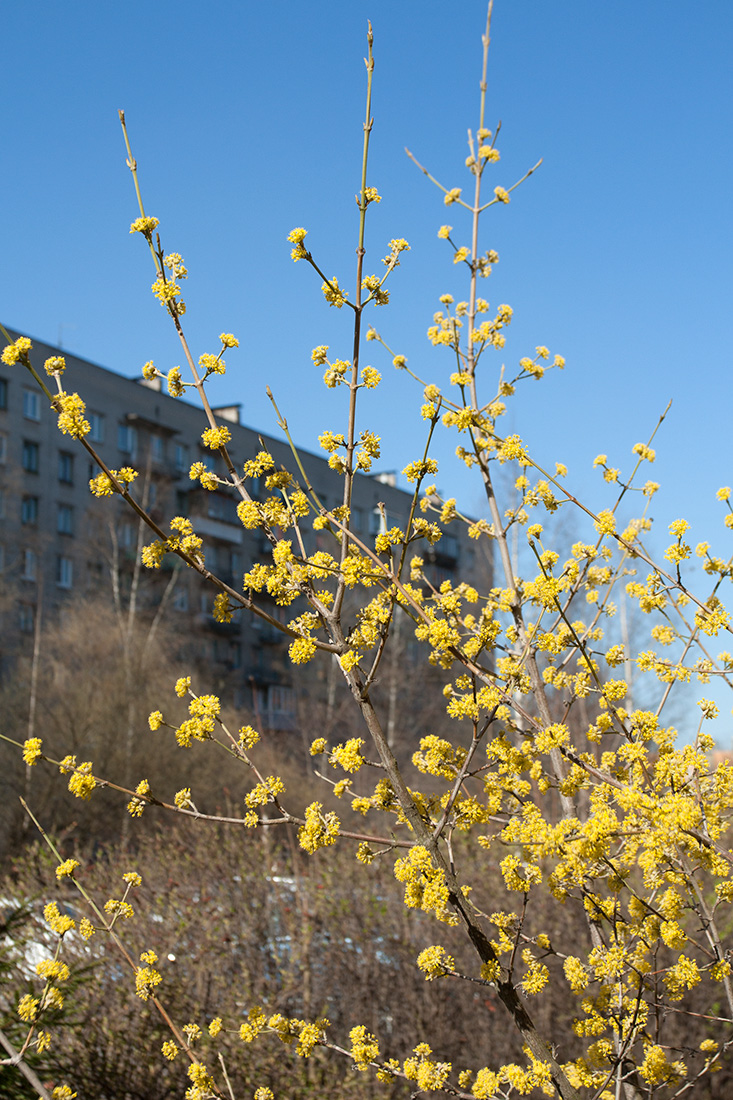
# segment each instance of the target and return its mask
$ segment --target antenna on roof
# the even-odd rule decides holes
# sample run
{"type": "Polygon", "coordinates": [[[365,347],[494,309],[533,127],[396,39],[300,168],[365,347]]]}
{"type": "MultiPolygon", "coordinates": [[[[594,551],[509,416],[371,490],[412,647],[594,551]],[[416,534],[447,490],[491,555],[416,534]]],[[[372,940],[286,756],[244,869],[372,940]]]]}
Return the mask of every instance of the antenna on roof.
{"type": "Polygon", "coordinates": [[[64,322],[59,322],[58,329],[58,333],[57,346],[59,350],[63,350],[63,328],[66,327],[73,329],[77,327],[72,324],[64,322]]]}

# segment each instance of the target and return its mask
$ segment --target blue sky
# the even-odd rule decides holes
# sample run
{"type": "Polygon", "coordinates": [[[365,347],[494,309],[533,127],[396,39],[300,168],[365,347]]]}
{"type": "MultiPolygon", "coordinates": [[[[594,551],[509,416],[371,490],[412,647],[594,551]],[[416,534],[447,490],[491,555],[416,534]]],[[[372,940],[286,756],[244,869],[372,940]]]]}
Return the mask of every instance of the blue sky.
{"type": "MultiPolygon", "coordinates": [[[[440,293],[466,294],[437,228],[448,219],[468,242],[457,213],[404,156],[405,145],[447,186],[466,186],[466,128],[476,126],[484,0],[450,6],[428,0],[297,3],[89,2],[10,4],[2,21],[8,53],[3,91],[4,207],[1,316],[6,324],[131,376],[151,357],[162,370],[181,362],[172,327],[150,294],[151,264],[141,239],[127,233],[136,208],[116,111],[125,108],[147,210],[160,218],[164,248],[182,253],[189,268],[187,330],[195,353],[217,349],[217,333],[231,330],[243,340],[212,400],[242,402],[244,422],[277,434],[263,386],[270,383],[300,445],[313,449],[318,432],[343,427],[344,394],[323,389],[309,350],[322,342],[349,359],[348,317],[324,306],[317,281],[303,264],[292,265],[285,237],[295,224],[309,228],[308,243],[324,269],[348,286],[353,274],[363,109],[366,20],[374,22],[376,62],[370,180],[385,197],[367,227],[367,269],[376,269],[390,237],[405,236],[413,246],[392,284],[392,304],[374,318],[381,332],[418,372],[440,382],[451,366],[424,338],[440,293]]],[[[646,439],[670,398],[674,405],[656,441],[658,460],[650,475],[663,484],[652,511],[658,528],[683,515],[693,523],[692,544],[706,537],[726,557],[731,544],[714,491],[733,480],[728,419],[731,389],[731,130],[733,7],[725,0],[622,0],[611,5],[575,0],[496,0],[489,70],[487,125],[503,120],[493,184],[508,186],[542,155],[543,167],[485,221],[484,246],[496,248],[502,260],[484,289],[493,306],[507,301],[516,311],[506,350],[487,370],[487,395],[502,358],[509,368],[539,343],[566,357],[566,370],[524,388],[507,421],[542,462],[569,465],[568,485],[600,510],[612,499],[591,462],[599,451],[628,472],[633,443],[646,439]]],[[[370,361],[386,374],[383,388],[365,396],[361,423],[383,434],[383,468],[400,470],[421,451],[420,393],[370,345],[370,361]]],[[[478,487],[449,461],[454,441],[439,442],[440,487],[474,513],[482,508],[478,487]]]]}

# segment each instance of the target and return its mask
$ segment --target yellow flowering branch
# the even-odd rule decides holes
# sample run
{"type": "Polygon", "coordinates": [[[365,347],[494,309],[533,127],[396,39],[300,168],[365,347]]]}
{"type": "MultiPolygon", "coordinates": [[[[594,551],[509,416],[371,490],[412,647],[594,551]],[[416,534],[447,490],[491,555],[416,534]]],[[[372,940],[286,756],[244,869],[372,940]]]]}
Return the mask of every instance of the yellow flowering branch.
{"type": "MultiPolygon", "coordinates": [[[[115,918],[108,920],[77,876],[72,874],[69,879],[87,904],[94,915],[134,974],[137,975],[139,968],[127,950],[119,936],[113,929],[115,918]]],[[[181,1032],[171,1018],[159,998],[151,991],[148,997],[182,1049],[192,1063],[198,1061],[181,1032]]],[[[53,842],[44,829],[23,798],[20,798],[21,803],[41,835],[46,845],[60,864],[63,862],[61,856],[53,842]]],[[[215,1095],[222,1096],[219,1090],[215,1088],[215,1095]]],[[[129,882],[125,897],[129,891],[131,883],[129,882]]]]}

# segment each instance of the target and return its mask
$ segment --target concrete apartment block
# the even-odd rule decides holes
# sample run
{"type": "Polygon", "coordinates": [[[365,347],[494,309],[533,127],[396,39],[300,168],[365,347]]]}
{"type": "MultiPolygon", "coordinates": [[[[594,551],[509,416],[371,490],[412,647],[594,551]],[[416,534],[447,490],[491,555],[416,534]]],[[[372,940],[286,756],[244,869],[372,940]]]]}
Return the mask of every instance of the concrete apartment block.
{"type": "MultiPolygon", "coordinates": [[[[153,536],[118,498],[94,499],[87,485],[98,470],[80,443],[58,432],[55,413],[22,366],[0,364],[0,582],[4,596],[0,604],[4,625],[0,654],[6,665],[21,646],[30,644],[40,600],[45,621],[74,593],[84,594],[110,582],[110,566],[129,573],[138,552],[139,535],[146,544],[153,536]]],[[[200,442],[205,422],[201,407],[161,392],[160,381],[132,380],[34,339],[31,357],[40,373],[47,356],[64,354],[67,366],[63,385],[83,397],[92,430],[88,439],[111,469],[131,465],[141,473],[133,488],[165,530],[172,515],[189,515],[197,533],[204,538],[207,565],[234,587],[241,587],[243,574],[256,560],[270,561],[268,541],[258,532],[245,530],[235,514],[238,500],[230,489],[206,491],[188,477],[192,462],[202,460],[223,476],[226,471],[200,442]]],[[[296,722],[292,680],[281,636],[245,611],[229,624],[216,623],[211,613],[215,591],[169,554],[158,577],[146,579],[147,602],[155,605],[176,570],[168,614],[196,642],[203,657],[225,673],[240,701],[255,709],[265,726],[287,729],[296,722]]],[[[380,531],[382,505],[389,525],[406,523],[412,496],[396,487],[393,475],[359,475],[355,481],[352,516],[355,533],[367,541],[380,531]]],[[[433,582],[476,576],[475,545],[467,538],[464,525],[454,524],[429,555],[422,548],[433,582]]],[[[216,409],[217,417],[232,430],[230,453],[238,465],[255,456],[265,444],[278,466],[295,467],[288,445],[239,422],[239,406],[216,409]]],[[[341,482],[323,457],[301,450],[302,462],[311,484],[328,508],[341,502],[341,482]]],[[[331,534],[306,530],[306,552],[334,548],[331,534]]],[[[270,611],[286,620],[296,612],[272,604],[270,611]]]]}

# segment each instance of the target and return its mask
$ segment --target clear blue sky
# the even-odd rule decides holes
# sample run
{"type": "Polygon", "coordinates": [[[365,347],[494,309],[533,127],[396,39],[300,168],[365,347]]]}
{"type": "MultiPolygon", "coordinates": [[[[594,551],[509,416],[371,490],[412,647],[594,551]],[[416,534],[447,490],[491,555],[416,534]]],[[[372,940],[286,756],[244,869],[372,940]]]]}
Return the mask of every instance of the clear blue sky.
{"type": "MultiPolygon", "coordinates": [[[[216,350],[218,332],[231,330],[243,340],[213,400],[243,402],[243,421],[277,434],[263,387],[270,383],[300,444],[313,449],[318,431],[341,428],[344,394],[323,389],[309,350],[321,342],[350,359],[347,314],[328,310],[306,265],[291,263],[285,237],[295,224],[309,228],[308,243],[326,271],[348,285],[353,276],[367,17],[374,24],[376,60],[371,180],[384,196],[369,226],[367,269],[376,268],[390,237],[405,236],[413,246],[392,284],[392,306],[376,315],[380,330],[419,372],[439,380],[450,366],[424,339],[440,292],[465,293],[437,227],[461,220],[403,154],[405,144],[449,187],[467,184],[465,130],[476,125],[484,0],[448,5],[430,0],[200,3],[189,0],[110,3],[71,2],[10,4],[4,13],[2,317],[5,323],[130,376],[151,357],[162,370],[181,362],[172,327],[150,294],[151,264],[141,239],[127,233],[136,208],[116,112],[125,108],[147,209],[160,218],[164,248],[182,253],[189,267],[187,328],[194,351],[216,350]]],[[[564,460],[570,468],[568,483],[600,510],[612,498],[590,463],[599,451],[628,471],[633,443],[646,438],[670,397],[673,407],[656,441],[658,460],[650,475],[664,485],[652,512],[659,527],[682,515],[693,521],[692,542],[706,537],[726,557],[731,548],[714,491],[731,481],[731,151],[733,7],[727,0],[621,0],[613,4],[575,0],[496,0],[489,71],[488,124],[503,123],[494,182],[507,187],[542,155],[543,167],[486,221],[484,246],[497,248],[501,261],[485,288],[492,305],[507,301],[516,312],[504,358],[509,367],[538,343],[566,356],[567,369],[524,389],[509,422],[542,461],[564,460]]],[[[386,386],[366,398],[362,423],[384,435],[383,467],[400,469],[421,450],[420,394],[370,346],[370,361],[385,372],[386,386]]],[[[480,511],[480,493],[461,472],[452,490],[466,509],[480,511]]],[[[437,482],[450,491],[453,476],[447,459],[437,482]]]]}

